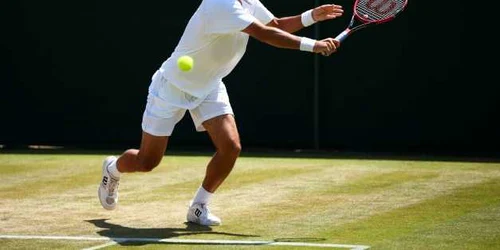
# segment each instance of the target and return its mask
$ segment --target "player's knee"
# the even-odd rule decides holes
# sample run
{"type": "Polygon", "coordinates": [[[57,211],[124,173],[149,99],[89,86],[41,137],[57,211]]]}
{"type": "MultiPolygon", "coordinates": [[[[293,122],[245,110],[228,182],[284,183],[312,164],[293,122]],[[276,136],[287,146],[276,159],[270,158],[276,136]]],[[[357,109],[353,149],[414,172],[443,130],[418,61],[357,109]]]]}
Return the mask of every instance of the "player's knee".
{"type": "Polygon", "coordinates": [[[242,149],[242,148],[241,144],[239,140],[227,140],[229,141],[225,142],[223,146],[219,148],[219,152],[225,155],[238,156],[240,153],[242,149]]]}
{"type": "Polygon", "coordinates": [[[240,142],[237,142],[234,146],[234,150],[238,156],[240,154],[242,150],[242,146],[240,142]]]}

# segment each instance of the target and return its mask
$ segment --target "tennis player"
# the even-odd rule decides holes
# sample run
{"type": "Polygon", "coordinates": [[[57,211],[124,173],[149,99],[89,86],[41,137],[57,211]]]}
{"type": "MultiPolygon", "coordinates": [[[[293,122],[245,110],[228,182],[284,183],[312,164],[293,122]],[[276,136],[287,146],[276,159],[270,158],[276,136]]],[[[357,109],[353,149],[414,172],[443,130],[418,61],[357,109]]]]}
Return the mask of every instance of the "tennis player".
{"type": "Polygon", "coordinates": [[[140,148],[126,150],[120,157],[110,156],[104,160],[102,168],[102,178],[97,194],[103,207],[109,210],[115,209],[118,202],[118,185],[122,173],[149,172],[159,165],[166,150],[169,138],[178,122],[189,111],[197,131],[207,131],[217,150],[208,164],[203,182],[195,193],[187,211],[187,221],[207,226],[220,225],[222,221],[210,212],[208,205],[213,194],[230,173],[241,150],[240,139],[232,109],[225,86],[222,79],[232,71],[243,56],[250,36],[260,41],[279,48],[300,50],[328,56],[335,52],[339,44],[332,38],[316,40],[291,34],[317,22],[337,18],[343,14],[342,6],[332,4],[320,6],[296,16],[277,18],[258,0],[203,0],[191,18],[177,46],[171,55],[161,66],[152,77],[142,122],[142,138],[140,148]],[[178,69],[176,62],[179,57],[185,55],[192,56],[195,64],[192,70],[187,72],[178,69]]]}

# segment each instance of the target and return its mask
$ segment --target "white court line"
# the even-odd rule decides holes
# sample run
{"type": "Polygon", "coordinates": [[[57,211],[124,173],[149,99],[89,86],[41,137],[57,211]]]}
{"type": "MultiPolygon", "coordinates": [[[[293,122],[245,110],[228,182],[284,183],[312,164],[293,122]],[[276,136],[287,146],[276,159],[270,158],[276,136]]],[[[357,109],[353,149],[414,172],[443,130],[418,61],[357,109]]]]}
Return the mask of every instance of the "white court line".
{"type": "Polygon", "coordinates": [[[0,235],[0,239],[10,239],[33,240],[52,240],[75,241],[114,241],[89,249],[97,249],[112,245],[121,242],[134,242],[157,243],[186,244],[195,244],[218,245],[255,245],[278,246],[296,246],[326,248],[347,248],[353,250],[362,250],[369,249],[371,246],[360,245],[338,244],[317,243],[297,242],[287,242],[265,241],[255,241],[233,240],[214,240],[180,239],[143,238],[127,238],[117,237],[115,238],[99,237],[71,236],[48,236],[26,235],[0,235]]]}
{"type": "Polygon", "coordinates": [[[110,242],[96,246],[88,248],[81,249],[84,250],[96,250],[111,246],[118,244],[119,242],[112,241],[110,242]]]}

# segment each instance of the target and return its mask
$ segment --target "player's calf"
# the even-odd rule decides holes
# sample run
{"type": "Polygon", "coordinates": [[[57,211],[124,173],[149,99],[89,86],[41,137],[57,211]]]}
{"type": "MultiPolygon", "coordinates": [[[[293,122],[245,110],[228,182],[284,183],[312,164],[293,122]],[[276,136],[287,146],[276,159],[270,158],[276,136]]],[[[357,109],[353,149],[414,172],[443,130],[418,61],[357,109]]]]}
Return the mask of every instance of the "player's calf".
{"type": "Polygon", "coordinates": [[[120,167],[120,172],[126,173],[141,172],[150,172],[159,165],[162,159],[163,154],[156,156],[146,156],[138,150],[134,149],[129,149],[122,154],[118,160],[118,163],[120,167]]]}

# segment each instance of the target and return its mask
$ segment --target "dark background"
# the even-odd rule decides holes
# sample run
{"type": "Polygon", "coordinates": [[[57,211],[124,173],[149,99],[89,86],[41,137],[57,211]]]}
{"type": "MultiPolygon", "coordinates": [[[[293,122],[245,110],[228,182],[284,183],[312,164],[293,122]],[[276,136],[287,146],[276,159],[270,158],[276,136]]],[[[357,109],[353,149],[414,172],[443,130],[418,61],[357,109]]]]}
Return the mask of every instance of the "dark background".
{"type": "MultiPolygon", "coordinates": [[[[328,151],[449,153],[454,154],[495,154],[500,147],[498,85],[490,70],[481,66],[467,38],[474,29],[468,20],[468,6],[460,1],[412,0],[406,11],[395,21],[356,33],[348,39],[337,53],[328,58],[318,57],[306,52],[278,49],[251,39],[246,55],[234,71],[225,80],[236,117],[244,148],[283,149],[319,149],[328,151]]],[[[201,1],[80,1],[7,0],[2,3],[0,14],[2,26],[0,68],[0,143],[9,147],[36,144],[98,149],[122,149],[139,146],[141,132],[141,120],[151,76],[174,49],[188,20],[201,1]]],[[[169,148],[212,147],[206,133],[196,133],[188,113],[175,129],[169,148]]],[[[312,1],[291,1],[261,0],[277,16],[295,15],[314,6],[312,1]]],[[[319,25],[319,38],[334,36],[343,30],[349,21],[353,1],[337,0],[346,9],[343,17],[319,25]]],[[[314,37],[316,28],[309,28],[297,34],[314,37]]]]}

